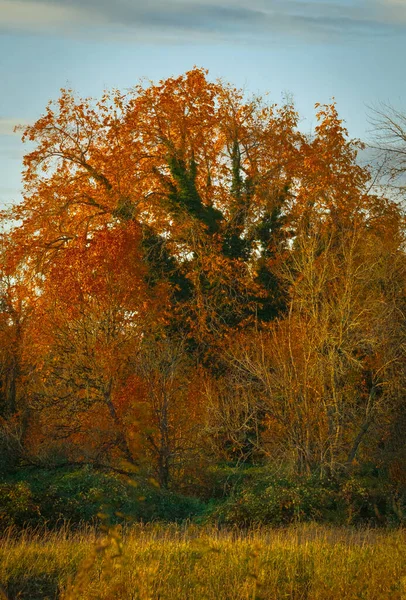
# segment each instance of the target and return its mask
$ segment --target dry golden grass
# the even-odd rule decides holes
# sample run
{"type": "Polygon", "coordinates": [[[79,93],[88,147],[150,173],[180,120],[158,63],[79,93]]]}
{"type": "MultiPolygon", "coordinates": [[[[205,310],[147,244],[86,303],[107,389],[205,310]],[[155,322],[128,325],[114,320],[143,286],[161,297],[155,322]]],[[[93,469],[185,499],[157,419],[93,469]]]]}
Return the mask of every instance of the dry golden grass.
{"type": "Polygon", "coordinates": [[[266,528],[248,532],[189,526],[134,525],[123,534],[114,527],[101,536],[88,527],[72,535],[66,528],[58,533],[35,533],[13,536],[12,532],[0,541],[0,582],[9,598],[29,599],[92,600],[168,600],[186,599],[195,600],[240,600],[244,599],[295,600],[406,600],[406,534],[405,530],[387,531],[338,529],[310,525],[278,530],[266,528]]]}

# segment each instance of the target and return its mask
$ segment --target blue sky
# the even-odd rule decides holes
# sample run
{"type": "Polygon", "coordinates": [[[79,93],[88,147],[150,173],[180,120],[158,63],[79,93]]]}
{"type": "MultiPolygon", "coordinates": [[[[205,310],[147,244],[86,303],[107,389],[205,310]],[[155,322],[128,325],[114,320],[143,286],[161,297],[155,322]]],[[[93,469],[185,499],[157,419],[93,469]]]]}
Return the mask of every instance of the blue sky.
{"type": "Polygon", "coordinates": [[[179,74],[196,65],[208,68],[212,78],[220,77],[253,93],[270,92],[271,101],[280,101],[282,93],[291,93],[303,118],[301,128],[310,132],[315,123],[313,106],[315,102],[328,102],[333,96],[352,136],[364,138],[368,136],[367,105],[389,102],[401,109],[406,108],[406,79],[404,75],[404,59],[406,55],[406,0],[188,0],[0,0],[0,74],[3,87],[0,97],[0,204],[7,204],[19,198],[21,163],[24,147],[12,130],[14,124],[33,122],[41,115],[49,99],[57,98],[61,87],[72,87],[81,95],[99,96],[105,88],[117,87],[123,90],[132,86],[143,76],[155,80],[179,74]]]}

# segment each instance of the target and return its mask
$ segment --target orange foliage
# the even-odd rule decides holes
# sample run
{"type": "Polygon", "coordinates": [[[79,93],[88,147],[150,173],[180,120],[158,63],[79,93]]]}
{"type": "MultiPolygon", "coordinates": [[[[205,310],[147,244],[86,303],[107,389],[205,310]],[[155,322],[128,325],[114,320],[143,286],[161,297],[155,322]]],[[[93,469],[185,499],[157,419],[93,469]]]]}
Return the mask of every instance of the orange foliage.
{"type": "MultiPolygon", "coordinates": [[[[370,298],[370,318],[375,325],[387,296],[375,282],[396,277],[389,268],[389,254],[397,258],[402,241],[402,219],[395,204],[368,193],[369,172],[355,162],[360,143],[350,140],[334,104],[316,107],[318,123],[312,138],[298,131],[299,116],[289,101],[283,106],[267,105],[259,98],[247,100],[241,91],[221,82],[210,82],[204,69],[195,68],[181,76],[145,86],[139,85],[128,93],[105,93],[99,101],[76,98],[71,90],[62,90],[59,100],[49,104],[43,117],[23,131],[23,139],[36,145],[24,158],[24,198],[5,217],[14,221],[5,253],[3,302],[9,307],[0,314],[0,335],[7,339],[2,348],[14,348],[19,324],[23,324],[15,374],[27,406],[42,414],[31,422],[45,434],[53,428],[70,439],[73,455],[86,445],[91,455],[123,456],[136,462],[141,454],[155,456],[162,478],[200,435],[207,419],[207,398],[198,384],[208,369],[227,412],[224,428],[246,417],[263,419],[255,433],[272,430],[274,440],[293,439],[303,453],[323,455],[342,423],[335,414],[349,407],[356,414],[356,396],[365,402],[372,389],[359,389],[359,371],[384,371],[391,356],[381,331],[379,342],[370,343],[378,328],[367,325],[360,302],[370,298]],[[263,349],[266,360],[254,351],[261,329],[271,336],[263,349]],[[232,380],[232,393],[245,406],[232,412],[227,387],[232,380]],[[240,358],[230,357],[230,349],[237,343],[240,358]],[[386,249],[376,241],[383,235],[388,241],[386,249]],[[333,361],[338,371],[326,374],[333,361]],[[242,383],[242,372],[251,376],[242,383]],[[253,397],[260,399],[252,410],[253,397]]],[[[350,427],[339,443],[346,444],[357,433],[350,427]]]]}

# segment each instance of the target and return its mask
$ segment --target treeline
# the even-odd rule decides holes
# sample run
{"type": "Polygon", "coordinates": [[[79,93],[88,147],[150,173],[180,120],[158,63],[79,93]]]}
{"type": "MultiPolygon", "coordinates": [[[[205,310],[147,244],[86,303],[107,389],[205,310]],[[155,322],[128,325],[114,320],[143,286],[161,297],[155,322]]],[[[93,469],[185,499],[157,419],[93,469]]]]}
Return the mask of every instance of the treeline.
{"type": "Polygon", "coordinates": [[[260,466],[288,477],[336,478],[367,466],[390,482],[401,493],[406,484],[405,325],[406,292],[403,214],[399,204],[377,192],[370,170],[357,164],[358,142],[350,140],[334,105],[317,107],[317,124],[313,137],[299,132],[299,117],[292,104],[270,105],[257,98],[247,100],[241,91],[225,83],[208,81],[206,71],[196,68],[180,77],[105,95],[98,101],[76,98],[70,90],[63,90],[58,101],[49,104],[44,115],[22,133],[30,148],[24,159],[24,197],[3,216],[6,231],[2,239],[0,337],[0,368],[1,466],[4,473],[31,466],[52,468],[83,464],[153,477],[162,488],[210,496],[209,473],[220,466],[260,466]]]}

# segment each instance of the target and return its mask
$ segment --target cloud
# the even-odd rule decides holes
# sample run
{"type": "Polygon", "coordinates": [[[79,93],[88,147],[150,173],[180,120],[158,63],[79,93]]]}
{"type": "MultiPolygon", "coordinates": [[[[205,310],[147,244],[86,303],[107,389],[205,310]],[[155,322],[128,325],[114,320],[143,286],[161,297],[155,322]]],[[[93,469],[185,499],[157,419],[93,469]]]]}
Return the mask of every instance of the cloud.
{"type": "Polygon", "coordinates": [[[406,25],[406,0],[381,0],[381,7],[382,19],[386,19],[387,21],[392,22],[402,23],[406,25]]]}
{"type": "Polygon", "coordinates": [[[63,32],[63,28],[66,23],[69,26],[79,25],[84,25],[86,21],[86,10],[79,10],[69,6],[65,6],[58,2],[46,2],[26,0],[0,0],[0,27],[5,31],[24,31],[37,33],[56,32],[56,31],[63,32]]]}
{"type": "Polygon", "coordinates": [[[376,35],[387,35],[406,30],[406,0],[223,0],[219,3],[213,0],[0,0],[0,28],[4,31],[16,31],[107,39],[131,39],[135,41],[242,41],[269,41],[279,36],[312,40],[345,39],[376,35]]]}

